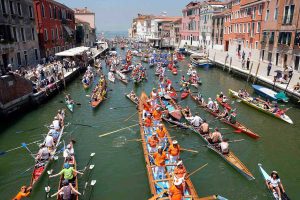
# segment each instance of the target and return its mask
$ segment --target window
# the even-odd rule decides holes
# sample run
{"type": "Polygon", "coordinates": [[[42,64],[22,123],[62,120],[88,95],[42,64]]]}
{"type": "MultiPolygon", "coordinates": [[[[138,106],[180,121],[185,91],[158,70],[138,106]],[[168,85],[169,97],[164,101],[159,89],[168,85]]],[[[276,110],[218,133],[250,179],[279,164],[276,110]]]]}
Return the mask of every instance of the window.
{"type": "Polygon", "coordinates": [[[45,17],[45,11],[43,3],[41,7],[42,17],[45,17]]]}
{"type": "Polygon", "coordinates": [[[244,33],[247,33],[247,24],[245,22],[244,27],[244,33]]]}
{"type": "Polygon", "coordinates": [[[44,40],[47,41],[48,41],[48,34],[47,29],[44,29],[44,40]]]}
{"type": "Polygon", "coordinates": [[[268,21],[269,17],[269,10],[266,11],[265,21],[268,21]]]}
{"type": "Polygon", "coordinates": [[[19,51],[17,54],[17,63],[20,67],[21,63],[21,53],[19,51]]]}
{"type": "Polygon", "coordinates": [[[20,3],[17,3],[17,8],[19,17],[20,16],[22,16],[22,8],[20,3]]]}
{"type": "Polygon", "coordinates": [[[33,27],[31,30],[32,38],[32,40],[35,40],[35,29],[33,27]]]}
{"type": "Polygon", "coordinates": [[[54,29],[51,29],[51,32],[52,40],[55,40],[54,29]]]}
{"type": "Polygon", "coordinates": [[[37,49],[34,49],[35,53],[35,58],[37,62],[38,58],[39,60],[38,51],[37,49]]]}
{"type": "Polygon", "coordinates": [[[56,26],[56,39],[60,39],[59,38],[58,28],[56,26]]]}
{"type": "Polygon", "coordinates": [[[25,37],[25,33],[24,28],[22,28],[20,29],[21,33],[21,38],[24,43],[26,41],[25,37]]]}
{"type": "Polygon", "coordinates": [[[18,36],[16,27],[12,27],[12,35],[15,42],[16,42],[20,41],[18,40],[18,36]]]}
{"type": "Polygon", "coordinates": [[[33,10],[32,6],[27,7],[29,8],[29,17],[32,18],[33,18],[33,10]]]}
{"type": "Polygon", "coordinates": [[[277,20],[278,18],[278,8],[275,8],[274,15],[274,20],[277,20]]]}
{"type": "Polygon", "coordinates": [[[250,33],[250,23],[248,23],[248,26],[247,33],[250,33]]]}
{"type": "Polygon", "coordinates": [[[258,49],[258,42],[256,40],[255,45],[255,49],[258,49]]]}
{"type": "Polygon", "coordinates": [[[257,22],[257,28],[256,32],[259,33],[261,28],[261,22],[257,22]]]}
{"type": "Polygon", "coordinates": [[[269,40],[269,44],[274,44],[275,32],[271,32],[269,40]]]}
{"type": "Polygon", "coordinates": [[[9,1],[10,12],[12,16],[13,15],[15,14],[14,5],[13,1],[9,1]]]}
{"type": "Polygon", "coordinates": [[[259,6],[258,13],[258,15],[262,15],[263,7],[261,3],[259,6]]]}
{"type": "Polygon", "coordinates": [[[51,19],[52,17],[52,13],[53,15],[52,10],[51,6],[50,5],[49,8],[49,13],[51,19]]]}
{"type": "Polygon", "coordinates": [[[291,39],[292,33],[290,32],[281,32],[279,33],[278,42],[279,44],[283,44],[290,45],[291,41],[291,39]]]}
{"type": "Polygon", "coordinates": [[[255,31],[255,22],[252,23],[251,32],[251,36],[253,36],[255,31]]]}
{"type": "Polygon", "coordinates": [[[291,5],[289,6],[285,6],[284,12],[283,23],[284,24],[291,24],[293,20],[294,11],[295,5],[291,5]]]}
{"type": "Polygon", "coordinates": [[[256,7],[253,7],[252,14],[252,19],[255,19],[256,17],[256,7]]]}
{"type": "Polygon", "coordinates": [[[24,51],[24,57],[25,65],[29,64],[28,63],[27,51],[24,51]]]}
{"type": "Polygon", "coordinates": [[[5,14],[7,14],[6,5],[5,0],[1,0],[2,13],[5,14]]]}

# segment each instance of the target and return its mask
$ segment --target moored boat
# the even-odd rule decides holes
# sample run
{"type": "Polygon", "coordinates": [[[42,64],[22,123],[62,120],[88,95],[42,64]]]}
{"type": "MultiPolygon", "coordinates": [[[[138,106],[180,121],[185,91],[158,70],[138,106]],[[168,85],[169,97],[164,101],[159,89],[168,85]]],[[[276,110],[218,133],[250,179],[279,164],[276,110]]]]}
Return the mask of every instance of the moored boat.
{"type": "Polygon", "coordinates": [[[204,55],[197,54],[193,54],[190,56],[190,60],[193,65],[197,67],[211,67],[212,65],[211,61],[209,60],[207,56],[203,54],[204,55]]]}
{"type": "MultiPolygon", "coordinates": [[[[252,107],[257,109],[258,110],[270,115],[276,118],[284,121],[290,124],[293,124],[293,121],[290,119],[291,118],[284,113],[289,109],[284,110],[280,110],[277,112],[273,113],[272,110],[273,109],[266,109],[262,103],[257,102],[255,98],[251,97],[252,96],[244,97],[240,96],[239,93],[230,89],[229,90],[229,94],[234,97],[241,100],[244,103],[252,107]]],[[[262,102],[262,100],[259,101],[262,102]]]]}
{"type": "Polygon", "coordinates": [[[288,102],[288,97],[283,93],[285,92],[280,92],[278,93],[273,90],[270,89],[262,86],[260,85],[252,85],[252,87],[257,94],[263,97],[272,101],[277,101],[288,102]]]}

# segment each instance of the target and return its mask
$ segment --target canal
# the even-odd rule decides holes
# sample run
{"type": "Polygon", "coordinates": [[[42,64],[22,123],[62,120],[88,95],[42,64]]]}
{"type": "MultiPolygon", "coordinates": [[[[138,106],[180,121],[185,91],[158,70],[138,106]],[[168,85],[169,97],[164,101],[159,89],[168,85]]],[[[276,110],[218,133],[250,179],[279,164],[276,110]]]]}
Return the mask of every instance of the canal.
{"type": "MultiPolygon", "coordinates": [[[[137,115],[129,120],[123,121],[136,112],[136,107],[123,95],[133,90],[139,94],[144,90],[149,93],[158,79],[154,75],[154,69],[148,69],[149,80],[136,88],[131,81],[127,86],[118,81],[114,84],[108,83],[111,90],[108,94],[108,99],[94,111],[89,105],[89,98],[85,96],[90,94],[92,89],[85,91],[82,86],[80,78],[74,81],[63,91],[44,105],[8,123],[1,122],[0,135],[0,152],[19,146],[24,142],[29,143],[43,138],[43,134],[48,133],[44,125],[50,124],[57,110],[66,107],[62,102],[65,93],[70,93],[73,99],[82,105],[76,106],[73,114],[67,112],[66,122],[71,123],[66,129],[66,134],[62,137],[66,142],[72,138],[76,140],[75,149],[78,165],[78,169],[83,169],[89,158],[91,151],[96,153],[92,163],[96,164],[90,179],[97,180],[91,199],[105,199],[110,200],[119,199],[138,200],[151,198],[147,177],[142,147],[139,142],[125,142],[125,140],[140,138],[138,126],[100,138],[98,135],[132,125],[137,124],[137,115]]],[[[277,170],[289,196],[293,199],[300,199],[299,188],[300,177],[298,172],[300,164],[299,120],[300,116],[299,107],[293,104],[285,104],[281,107],[292,107],[287,113],[294,122],[293,126],[268,116],[230,98],[231,106],[238,109],[238,119],[260,135],[260,139],[256,141],[242,134],[230,134],[225,136],[231,140],[238,139],[244,139],[244,141],[233,143],[229,146],[239,159],[248,167],[255,177],[255,181],[249,181],[213,152],[205,147],[201,138],[192,132],[168,126],[169,133],[178,140],[182,147],[197,149],[199,153],[182,152],[181,156],[188,170],[192,171],[207,163],[207,167],[192,176],[192,181],[200,196],[207,196],[213,194],[219,194],[233,200],[257,200],[271,199],[256,164],[261,163],[267,171],[277,170]]],[[[0,156],[0,191],[1,199],[11,199],[19,190],[22,185],[30,183],[31,169],[27,170],[35,163],[26,150],[22,148],[0,156]]],[[[252,93],[251,86],[240,79],[217,68],[199,69],[203,84],[199,89],[206,97],[214,97],[220,91],[227,93],[229,88],[236,90],[240,88],[246,88],[252,93]]],[[[225,133],[233,132],[231,128],[214,120],[189,98],[180,103],[184,105],[189,105],[193,112],[199,112],[201,116],[211,121],[211,127],[226,128],[221,131],[225,133]]],[[[42,180],[38,183],[30,199],[45,199],[44,187],[49,183],[45,175],[42,180]]],[[[186,74],[188,60],[179,63],[179,72],[176,77],[167,72],[172,80],[175,88],[179,89],[178,82],[182,74],[186,74]]],[[[50,167],[56,174],[61,169],[63,162],[61,158],[51,163],[50,167]]],[[[48,180],[53,194],[57,190],[59,177],[48,180]]],[[[86,177],[79,176],[79,191],[82,191],[86,177]]],[[[34,152],[38,149],[38,145],[29,145],[30,150],[34,152]]],[[[84,199],[89,199],[90,189],[89,187],[84,199]]]]}

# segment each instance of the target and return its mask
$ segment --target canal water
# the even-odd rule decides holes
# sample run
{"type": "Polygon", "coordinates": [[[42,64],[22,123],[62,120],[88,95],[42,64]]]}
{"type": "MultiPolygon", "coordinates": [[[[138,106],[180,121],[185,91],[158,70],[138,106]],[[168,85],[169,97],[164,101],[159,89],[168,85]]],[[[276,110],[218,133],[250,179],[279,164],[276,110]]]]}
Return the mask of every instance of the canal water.
{"type": "MultiPolygon", "coordinates": [[[[139,142],[125,141],[131,139],[140,138],[138,125],[99,139],[99,135],[138,123],[137,115],[126,121],[125,120],[136,111],[136,107],[123,95],[133,90],[139,94],[144,90],[149,93],[158,80],[154,75],[154,69],[148,69],[149,80],[137,87],[130,83],[126,86],[117,80],[115,84],[109,83],[110,92],[107,99],[94,111],[89,105],[89,98],[85,96],[90,94],[92,89],[85,91],[82,86],[80,78],[74,81],[63,91],[44,105],[14,120],[10,123],[1,123],[0,136],[0,151],[7,150],[19,146],[24,142],[29,143],[41,139],[48,129],[43,126],[51,122],[58,109],[64,108],[62,101],[65,93],[70,93],[74,100],[82,105],[76,106],[74,113],[67,112],[66,123],[72,123],[66,129],[66,134],[62,137],[66,142],[71,139],[76,139],[75,150],[79,169],[83,169],[87,162],[91,152],[97,153],[92,161],[95,165],[91,178],[97,181],[90,199],[106,199],[141,200],[151,198],[142,147],[139,142]]],[[[273,118],[234,100],[230,98],[231,106],[238,109],[238,119],[260,135],[260,139],[256,141],[242,134],[230,134],[225,136],[231,140],[244,139],[244,141],[230,144],[230,148],[243,163],[248,167],[255,177],[255,181],[249,181],[228,164],[215,153],[203,146],[204,142],[193,132],[168,126],[169,133],[176,138],[182,147],[197,149],[199,153],[182,152],[181,156],[188,170],[192,171],[208,162],[208,166],[192,176],[192,181],[200,196],[219,194],[233,200],[258,200],[271,199],[256,164],[262,163],[266,171],[277,170],[289,196],[293,199],[300,199],[299,187],[300,177],[298,170],[300,165],[299,106],[292,104],[285,104],[281,107],[292,107],[287,113],[293,120],[295,124],[291,125],[273,118]]],[[[31,170],[26,170],[33,165],[34,161],[26,150],[22,148],[0,156],[0,199],[11,199],[19,190],[22,185],[30,183],[31,170]]],[[[197,69],[201,76],[203,84],[199,89],[206,97],[214,97],[220,91],[227,93],[229,88],[236,90],[246,87],[252,94],[251,86],[240,79],[217,68],[197,69]]],[[[44,187],[49,183],[53,194],[57,190],[59,178],[55,177],[49,180],[45,174],[31,195],[30,199],[45,199],[44,187]]],[[[231,133],[233,129],[217,121],[198,107],[189,97],[180,104],[189,105],[193,112],[199,112],[201,116],[212,122],[210,127],[220,127],[223,133],[231,133]]],[[[186,74],[188,60],[179,63],[179,72],[176,77],[167,71],[168,75],[173,81],[175,88],[179,89],[178,81],[182,74],[186,74]]],[[[49,166],[55,173],[59,172],[64,161],[60,158],[49,166]]],[[[82,192],[86,176],[79,176],[79,191],[82,192]]],[[[38,146],[34,144],[27,147],[33,152],[37,152],[38,146]]],[[[88,187],[84,199],[89,199],[92,187],[88,187]]]]}

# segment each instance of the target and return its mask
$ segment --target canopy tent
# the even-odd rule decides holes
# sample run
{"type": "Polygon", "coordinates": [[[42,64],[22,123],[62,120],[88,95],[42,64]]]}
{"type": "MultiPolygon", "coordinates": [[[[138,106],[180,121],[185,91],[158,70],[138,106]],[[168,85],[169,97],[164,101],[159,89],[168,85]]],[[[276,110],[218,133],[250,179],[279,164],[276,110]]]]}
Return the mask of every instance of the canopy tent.
{"type": "Polygon", "coordinates": [[[57,56],[65,56],[72,57],[77,55],[81,55],[85,52],[89,50],[89,47],[88,47],[80,46],[82,47],[78,47],[74,48],[61,52],[54,54],[57,56]]]}

